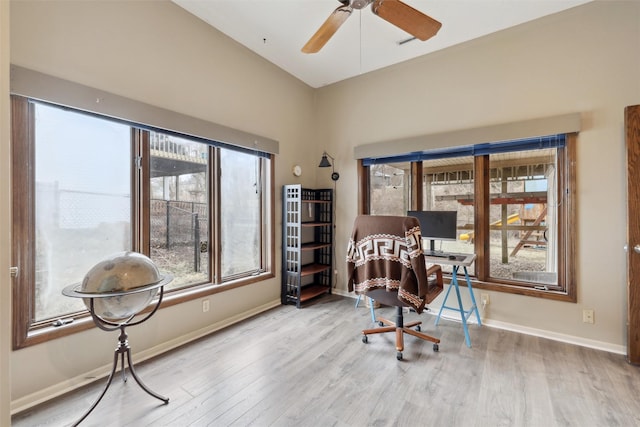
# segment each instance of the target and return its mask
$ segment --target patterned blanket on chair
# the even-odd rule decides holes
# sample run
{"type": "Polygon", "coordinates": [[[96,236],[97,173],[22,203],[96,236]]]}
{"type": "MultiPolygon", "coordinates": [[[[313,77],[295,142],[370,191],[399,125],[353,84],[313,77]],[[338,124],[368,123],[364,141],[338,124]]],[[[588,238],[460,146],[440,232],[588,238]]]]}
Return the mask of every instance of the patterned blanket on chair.
{"type": "Polygon", "coordinates": [[[376,216],[362,215],[356,218],[347,251],[347,263],[348,289],[359,294],[364,294],[373,289],[385,289],[390,292],[397,291],[399,299],[412,307],[419,313],[423,310],[428,287],[425,263],[422,248],[422,240],[418,220],[412,217],[394,216],[376,216]]]}

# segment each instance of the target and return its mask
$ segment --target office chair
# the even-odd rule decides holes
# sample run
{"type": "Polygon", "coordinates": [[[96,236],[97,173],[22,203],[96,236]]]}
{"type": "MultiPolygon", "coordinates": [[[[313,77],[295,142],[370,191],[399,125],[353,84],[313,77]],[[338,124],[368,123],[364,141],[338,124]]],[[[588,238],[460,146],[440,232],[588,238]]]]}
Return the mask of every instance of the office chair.
{"type": "MultiPolygon", "coordinates": [[[[442,272],[440,265],[432,265],[427,271],[427,279],[429,282],[429,289],[436,289],[432,286],[438,284],[441,288],[443,283],[442,272]]],[[[374,300],[370,297],[368,297],[368,301],[367,303],[370,309],[370,315],[373,323],[379,323],[382,327],[384,322],[380,322],[376,319],[375,310],[375,306],[377,305],[374,300]]],[[[356,299],[355,308],[358,308],[360,302],[363,294],[359,294],[356,299]]],[[[430,302],[431,298],[427,301],[430,302]]]]}
{"type": "Polygon", "coordinates": [[[347,251],[348,289],[372,298],[382,304],[397,307],[394,321],[377,317],[381,327],[362,330],[364,344],[368,342],[368,335],[389,332],[396,332],[396,341],[397,359],[402,361],[404,346],[404,333],[433,343],[433,350],[438,352],[440,339],[425,334],[420,332],[420,321],[404,324],[403,307],[412,307],[418,314],[424,310],[426,303],[431,302],[443,289],[441,266],[436,265],[427,270],[423,254],[419,222],[416,218],[403,216],[377,216],[361,215],[356,218],[347,251]],[[435,277],[430,286],[428,278],[431,274],[435,277]]]}

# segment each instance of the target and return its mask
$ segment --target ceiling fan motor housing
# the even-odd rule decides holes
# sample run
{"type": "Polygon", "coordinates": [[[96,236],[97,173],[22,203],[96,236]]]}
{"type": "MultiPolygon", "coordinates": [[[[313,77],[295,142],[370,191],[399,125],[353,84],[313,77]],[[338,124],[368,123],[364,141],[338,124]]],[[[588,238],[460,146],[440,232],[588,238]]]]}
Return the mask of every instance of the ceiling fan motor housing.
{"type": "Polygon", "coordinates": [[[373,0],[351,0],[351,7],[355,9],[359,10],[369,5],[372,1],[373,0]]]}

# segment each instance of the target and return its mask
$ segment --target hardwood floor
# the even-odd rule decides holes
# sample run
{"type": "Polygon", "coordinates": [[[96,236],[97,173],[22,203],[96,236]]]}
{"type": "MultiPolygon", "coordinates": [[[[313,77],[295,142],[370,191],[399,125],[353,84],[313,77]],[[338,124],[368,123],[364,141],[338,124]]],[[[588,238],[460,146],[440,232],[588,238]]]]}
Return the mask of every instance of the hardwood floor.
{"type": "MultiPolygon", "coordinates": [[[[106,395],[81,426],[480,426],[623,426],[640,425],[640,368],[627,364],[623,356],[487,327],[470,326],[472,348],[466,348],[461,324],[444,320],[435,328],[433,315],[409,313],[405,319],[423,318],[423,332],[442,338],[440,352],[433,352],[431,343],[406,336],[403,361],[396,360],[395,334],[371,335],[368,344],[362,344],[360,330],[371,326],[369,310],[363,305],[354,310],[354,300],[337,296],[328,296],[300,310],[292,306],[281,306],[147,362],[136,365],[136,371],[150,389],[171,399],[167,405],[148,395],[131,379],[126,383],[117,375],[106,395]]],[[[88,409],[105,385],[105,379],[12,417],[13,427],[71,425],[88,409]]],[[[392,308],[381,308],[376,311],[392,316],[392,308]]]]}

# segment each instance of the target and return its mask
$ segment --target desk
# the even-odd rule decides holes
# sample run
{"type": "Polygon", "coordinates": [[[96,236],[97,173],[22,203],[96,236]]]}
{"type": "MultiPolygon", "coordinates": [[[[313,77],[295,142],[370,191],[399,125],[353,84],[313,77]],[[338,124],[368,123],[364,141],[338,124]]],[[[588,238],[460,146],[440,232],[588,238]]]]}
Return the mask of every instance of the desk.
{"type": "Polygon", "coordinates": [[[471,347],[471,343],[468,329],[467,320],[474,312],[478,323],[481,327],[481,320],[467,269],[475,260],[476,254],[447,254],[444,255],[456,255],[456,259],[450,259],[446,256],[445,257],[433,256],[429,256],[425,254],[425,262],[430,263],[444,265],[451,265],[453,266],[451,283],[446,292],[442,305],[436,318],[435,325],[439,323],[443,310],[453,310],[460,313],[467,347],[471,347]],[[466,311],[463,306],[457,277],[460,266],[464,272],[466,283],[472,304],[472,306],[466,311]],[[458,302],[458,307],[447,306],[446,304],[452,288],[455,289],[458,302]]]}

